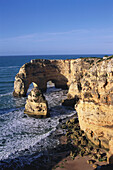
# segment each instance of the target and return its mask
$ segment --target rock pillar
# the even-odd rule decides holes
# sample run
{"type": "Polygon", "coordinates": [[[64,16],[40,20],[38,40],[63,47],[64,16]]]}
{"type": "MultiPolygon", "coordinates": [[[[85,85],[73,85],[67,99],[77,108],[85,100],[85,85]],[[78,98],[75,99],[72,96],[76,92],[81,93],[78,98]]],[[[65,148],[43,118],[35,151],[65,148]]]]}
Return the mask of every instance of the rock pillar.
{"type": "Polygon", "coordinates": [[[28,114],[30,116],[34,116],[40,118],[44,117],[48,117],[49,115],[48,109],[48,105],[46,100],[42,93],[41,92],[38,88],[39,87],[34,87],[31,91],[29,95],[28,94],[28,98],[26,102],[25,109],[24,113],[28,114]]]}

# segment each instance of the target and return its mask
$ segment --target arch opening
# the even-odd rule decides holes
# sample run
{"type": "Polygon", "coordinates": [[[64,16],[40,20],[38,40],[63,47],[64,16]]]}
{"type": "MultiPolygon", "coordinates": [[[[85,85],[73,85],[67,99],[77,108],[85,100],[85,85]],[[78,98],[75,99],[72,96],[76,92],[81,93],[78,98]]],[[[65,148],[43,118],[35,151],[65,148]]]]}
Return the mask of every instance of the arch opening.
{"type": "Polygon", "coordinates": [[[31,91],[34,87],[38,87],[38,86],[35,82],[31,82],[28,87],[27,90],[27,97],[31,91]]]}
{"type": "Polygon", "coordinates": [[[33,81],[29,86],[27,90],[27,97],[31,91],[32,90],[34,86],[33,85],[33,81]]]}
{"type": "Polygon", "coordinates": [[[55,87],[55,83],[50,80],[50,81],[47,82],[47,88],[51,87],[55,87]]]}
{"type": "Polygon", "coordinates": [[[46,93],[48,93],[54,91],[59,91],[59,89],[62,89],[60,87],[58,88],[57,89],[56,84],[54,80],[51,80],[47,81],[47,86],[46,93]]]}

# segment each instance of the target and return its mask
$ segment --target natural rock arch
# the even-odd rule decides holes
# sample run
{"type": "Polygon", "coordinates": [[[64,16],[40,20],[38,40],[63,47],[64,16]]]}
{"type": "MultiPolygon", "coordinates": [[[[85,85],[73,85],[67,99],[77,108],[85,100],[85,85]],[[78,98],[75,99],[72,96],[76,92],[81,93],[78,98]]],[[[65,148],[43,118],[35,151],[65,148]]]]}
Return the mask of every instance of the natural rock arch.
{"type": "Polygon", "coordinates": [[[69,99],[75,98],[76,94],[79,100],[75,107],[77,111],[80,125],[81,129],[84,130],[88,137],[92,141],[96,144],[100,146],[100,145],[106,148],[110,148],[109,156],[112,163],[113,163],[113,148],[111,147],[113,143],[113,56],[110,56],[107,58],[100,59],[96,58],[89,58],[66,60],[33,60],[29,63],[27,63],[21,67],[19,73],[15,76],[14,91],[14,96],[25,96],[30,83],[33,82],[43,91],[45,91],[47,87],[47,82],[50,80],[54,81],[56,87],[65,88],[69,87],[68,98],[69,99]]]}
{"type": "MultiPolygon", "coordinates": [[[[47,83],[48,81],[52,81],[55,85],[56,88],[60,88],[65,89],[69,88],[71,84],[75,81],[80,84],[80,79],[83,77],[84,73],[88,71],[94,61],[94,63],[99,59],[94,58],[93,60],[92,58],[86,59],[87,58],[79,59],[58,60],[49,60],[39,59],[31,60],[31,62],[25,64],[20,68],[19,73],[15,76],[14,89],[13,95],[17,97],[26,96],[29,85],[33,82],[36,88],[37,85],[38,87],[42,92],[46,91],[47,87],[47,83]]],[[[75,90],[73,91],[72,89],[72,93],[70,90],[69,92],[73,98],[73,93],[76,94],[75,90]]]]}
{"type": "Polygon", "coordinates": [[[18,74],[16,75],[14,85],[14,90],[13,95],[18,97],[25,96],[26,96],[29,85],[33,82],[34,87],[38,86],[37,87],[43,92],[46,91],[47,87],[47,83],[48,81],[52,81],[55,85],[56,89],[57,88],[67,89],[69,85],[69,79],[70,75],[68,67],[69,65],[69,61],[67,62],[64,61],[66,60],[58,60],[60,61],[54,60],[31,60],[31,62],[29,63],[24,64],[20,69],[18,74]]]}

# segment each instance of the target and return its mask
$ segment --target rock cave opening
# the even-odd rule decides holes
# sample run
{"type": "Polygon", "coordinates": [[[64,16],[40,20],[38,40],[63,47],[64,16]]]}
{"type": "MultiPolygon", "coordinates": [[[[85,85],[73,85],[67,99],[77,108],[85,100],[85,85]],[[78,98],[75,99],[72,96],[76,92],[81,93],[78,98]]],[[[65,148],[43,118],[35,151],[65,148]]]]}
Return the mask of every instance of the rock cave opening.
{"type": "Polygon", "coordinates": [[[29,87],[27,91],[27,97],[28,95],[33,88],[34,86],[33,85],[33,81],[29,86],[29,87]]]}
{"type": "Polygon", "coordinates": [[[31,91],[34,87],[38,87],[38,86],[35,82],[31,82],[28,87],[27,90],[27,97],[29,95],[31,91]]]}
{"type": "Polygon", "coordinates": [[[51,87],[55,87],[55,83],[51,82],[53,81],[48,81],[47,84],[47,88],[51,87]]]}
{"type": "Polygon", "coordinates": [[[49,80],[47,83],[47,88],[46,93],[50,93],[52,91],[57,91],[59,89],[57,88],[56,87],[56,86],[54,82],[55,81],[49,80]]]}

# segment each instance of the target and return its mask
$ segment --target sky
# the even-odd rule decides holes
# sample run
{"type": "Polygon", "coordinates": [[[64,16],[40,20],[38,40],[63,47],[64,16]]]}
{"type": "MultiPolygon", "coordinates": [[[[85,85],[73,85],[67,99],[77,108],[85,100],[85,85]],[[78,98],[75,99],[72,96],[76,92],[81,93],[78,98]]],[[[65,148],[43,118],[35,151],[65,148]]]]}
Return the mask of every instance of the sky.
{"type": "Polygon", "coordinates": [[[0,0],[0,55],[34,55],[73,54],[113,54],[113,0],[0,0]]]}

